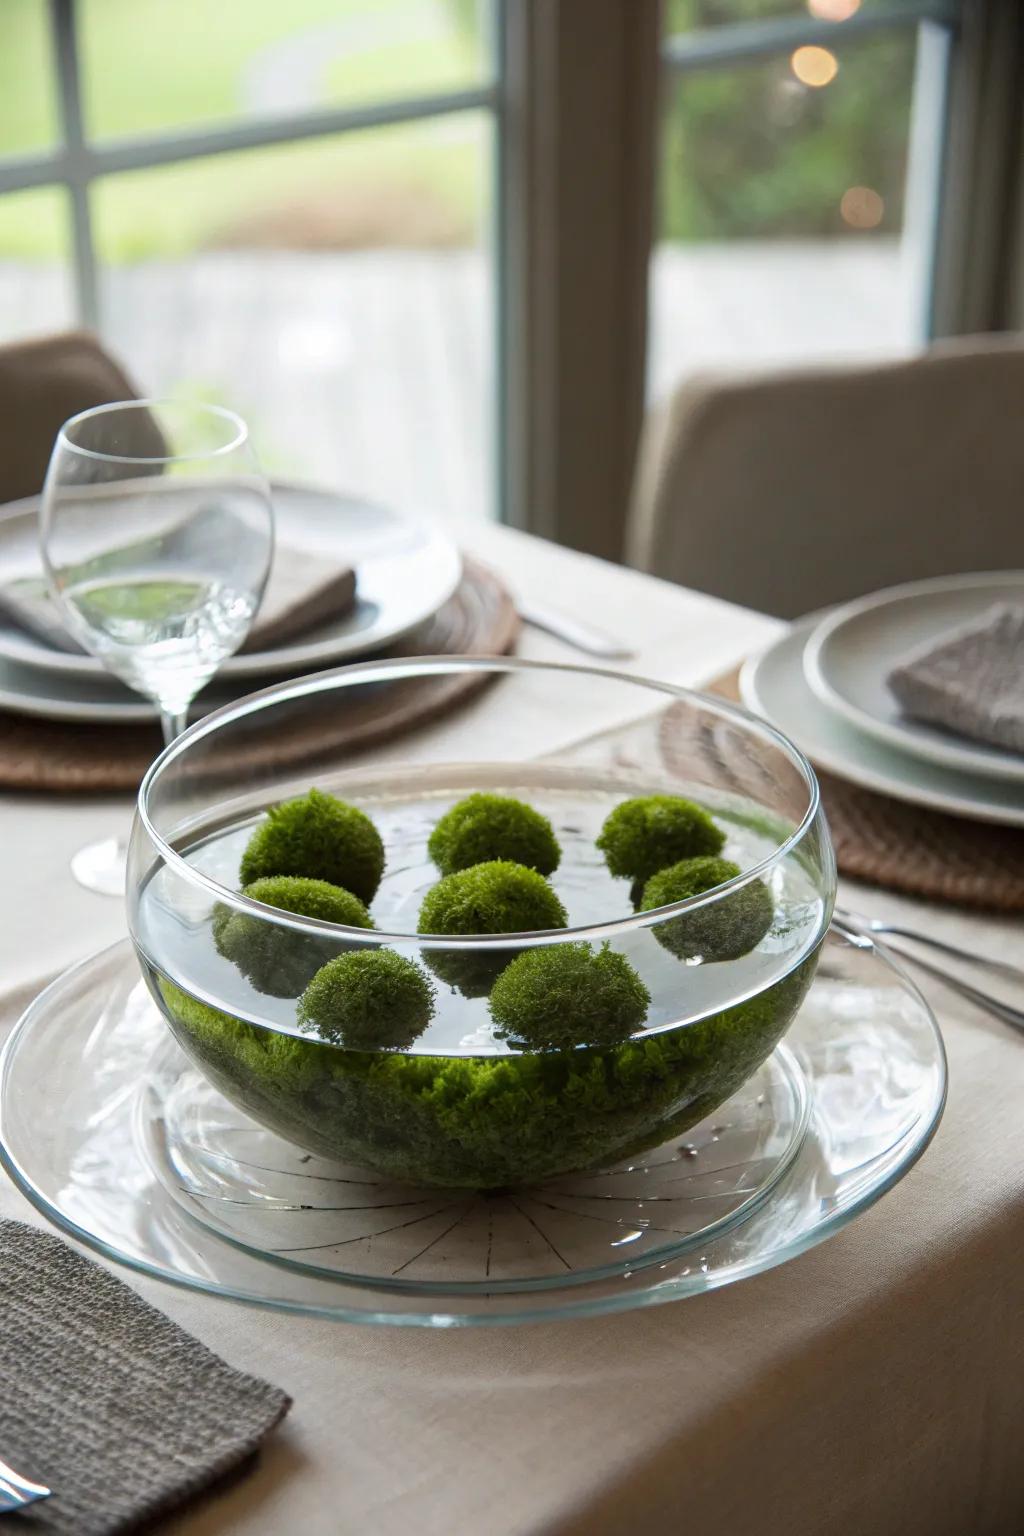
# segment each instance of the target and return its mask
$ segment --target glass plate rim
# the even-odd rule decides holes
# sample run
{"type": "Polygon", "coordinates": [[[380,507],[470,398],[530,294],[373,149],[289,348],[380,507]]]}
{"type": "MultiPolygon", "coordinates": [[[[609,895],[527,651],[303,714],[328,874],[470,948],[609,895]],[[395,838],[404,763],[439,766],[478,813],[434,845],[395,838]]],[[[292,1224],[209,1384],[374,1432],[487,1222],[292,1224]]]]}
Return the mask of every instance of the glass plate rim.
{"type": "MultiPolygon", "coordinates": [[[[58,974],[27,1005],[0,1050],[0,1163],[24,1198],[51,1224],[102,1257],[130,1271],[189,1291],[265,1310],[346,1323],[408,1327],[475,1328],[564,1321],[639,1310],[719,1289],[778,1267],[827,1241],[893,1189],[926,1151],[941,1124],[948,1096],[948,1061],[942,1034],[933,1010],[913,979],[890,951],[853,923],[834,920],[825,939],[834,934],[843,942],[870,953],[893,974],[917,1004],[932,1036],[939,1087],[929,1120],[912,1126],[898,1160],[876,1184],[865,1184],[846,1205],[768,1253],[757,1254],[725,1271],[659,1281],[637,1290],[563,1303],[556,1311],[539,1311],[526,1307],[493,1315],[460,1313],[455,1309],[417,1312],[358,1309],[344,1303],[316,1303],[265,1295],[186,1275],[127,1254],[94,1235],[53,1206],[8,1149],[3,1121],[3,1099],[17,1046],[52,993],[74,981],[94,964],[113,961],[117,952],[135,963],[127,937],[88,955],[58,974]]],[[[350,1282],[338,1285],[339,1291],[373,1290],[350,1282]]]]}

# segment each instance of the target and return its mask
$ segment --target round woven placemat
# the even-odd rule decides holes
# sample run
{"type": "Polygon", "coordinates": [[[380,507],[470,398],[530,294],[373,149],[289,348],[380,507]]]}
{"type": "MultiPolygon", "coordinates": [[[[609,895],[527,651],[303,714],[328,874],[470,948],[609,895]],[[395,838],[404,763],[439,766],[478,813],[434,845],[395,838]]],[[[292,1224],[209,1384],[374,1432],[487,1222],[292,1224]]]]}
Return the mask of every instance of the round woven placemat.
{"type": "MultiPolygon", "coordinates": [[[[1013,912],[1024,911],[1024,830],[970,820],[912,805],[858,787],[823,770],[816,769],[841,874],[903,893],[956,904],[1013,912]]],[[[709,690],[738,701],[740,697],[735,671],[716,681],[709,690]]]]}
{"type": "MultiPolygon", "coordinates": [[[[0,788],[84,792],[134,791],[163,744],[157,723],[121,725],[54,722],[0,712],[0,788]]],[[[368,746],[422,724],[459,705],[490,681],[487,676],[456,675],[434,680],[428,689],[416,680],[391,684],[384,690],[370,690],[352,707],[346,709],[326,735],[322,715],[314,722],[315,736],[305,741],[297,731],[286,741],[267,742],[266,757],[281,765],[300,762],[309,755],[368,746]]],[[[462,580],[453,597],[431,618],[383,654],[389,656],[505,654],[514,648],[520,623],[508,589],[494,572],[478,562],[466,558],[462,580]]],[[[247,762],[255,761],[252,745],[247,747],[247,762]]]]}

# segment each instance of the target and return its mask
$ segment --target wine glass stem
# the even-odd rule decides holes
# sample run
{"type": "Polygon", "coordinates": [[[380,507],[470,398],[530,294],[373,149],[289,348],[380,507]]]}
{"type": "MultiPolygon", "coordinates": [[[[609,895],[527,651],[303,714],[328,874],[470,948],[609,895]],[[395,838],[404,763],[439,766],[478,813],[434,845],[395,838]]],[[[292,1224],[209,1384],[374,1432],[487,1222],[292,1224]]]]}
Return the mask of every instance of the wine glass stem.
{"type": "Polygon", "coordinates": [[[175,711],[161,709],[161,725],[165,746],[169,746],[183,733],[187,725],[187,710],[175,711]]]}

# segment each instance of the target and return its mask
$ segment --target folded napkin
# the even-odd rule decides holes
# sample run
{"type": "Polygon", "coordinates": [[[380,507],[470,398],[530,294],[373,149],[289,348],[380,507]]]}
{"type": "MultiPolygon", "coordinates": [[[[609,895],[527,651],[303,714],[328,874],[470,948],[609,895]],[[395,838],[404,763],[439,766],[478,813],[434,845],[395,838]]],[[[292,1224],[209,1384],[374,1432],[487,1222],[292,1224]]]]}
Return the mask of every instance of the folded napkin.
{"type": "MultiPolygon", "coordinates": [[[[257,616],[241,649],[245,652],[259,652],[286,645],[328,620],[342,616],[354,606],[357,581],[354,569],[342,562],[295,547],[276,546],[270,575],[257,616]]],[[[62,615],[41,576],[28,573],[0,583],[0,615],[39,638],[52,648],[82,655],[82,649],[64,626],[62,615]]]]}
{"type": "Polygon", "coordinates": [[[976,619],[950,632],[939,642],[930,641],[895,666],[886,679],[889,687],[905,714],[963,735],[1015,752],[1024,753],[1024,605],[998,604],[976,619]]]}
{"type": "Polygon", "coordinates": [[[242,1465],[289,1409],[291,1399],[281,1390],[231,1368],[98,1264],[87,1260],[60,1239],[13,1220],[0,1220],[0,1456],[19,1473],[51,1488],[54,1496],[11,1517],[11,1530],[67,1536],[103,1536],[134,1529],[173,1510],[242,1465]]]}

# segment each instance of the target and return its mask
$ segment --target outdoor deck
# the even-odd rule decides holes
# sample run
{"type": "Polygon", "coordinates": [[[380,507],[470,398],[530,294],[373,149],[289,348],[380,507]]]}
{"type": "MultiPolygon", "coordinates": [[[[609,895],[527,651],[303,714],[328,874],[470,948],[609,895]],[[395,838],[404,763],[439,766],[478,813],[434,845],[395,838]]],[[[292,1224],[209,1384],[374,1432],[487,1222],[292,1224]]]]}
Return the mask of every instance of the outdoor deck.
{"type": "MultiPolygon", "coordinates": [[[[103,288],[105,334],[144,391],[189,392],[230,402],[249,418],[264,459],[273,470],[336,483],[384,500],[447,515],[488,515],[493,508],[491,292],[486,262],[478,252],[393,251],[282,253],[207,252],[182,263],[149,263],[109,270],[103,288]]],[[[894,243],[665,247],[654,255],[649,380],[654,398],[694,368],[895,355],[912,349],[915,334],[911,278],[894,243]]],[[[64,272],[5,262],[0,265],[0,340],[70,324],[71,297],[64,272]]]]}

